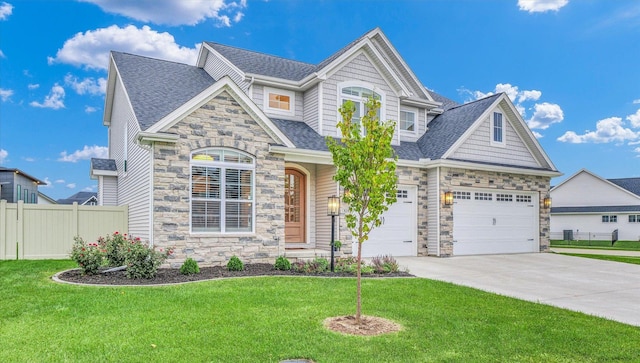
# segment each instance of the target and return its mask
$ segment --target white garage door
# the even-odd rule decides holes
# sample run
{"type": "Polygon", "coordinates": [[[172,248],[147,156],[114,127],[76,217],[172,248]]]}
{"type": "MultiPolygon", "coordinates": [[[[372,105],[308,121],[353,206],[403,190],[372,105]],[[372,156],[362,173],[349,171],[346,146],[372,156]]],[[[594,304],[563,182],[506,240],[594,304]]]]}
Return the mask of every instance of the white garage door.
{"type": "Polygon", "coordinates": [[[453,220],[453,255],[495,254],[510,253],[539,252],[539,237],[538,198],[536,193],[515,192],[487,190],[454,191],[453,220]]]}
{"type": "MultiPolygon", "coordinates": [[[[399,184],[397,194],[397,202],[392,205],[383,215],[383,224],[371,232],[368,240],[362,244],[362,257],[373,257],[381,255],[404,256],[417,256],[417,186],[400,186],[399,184]]],[[[353,243],[353,249],[355,255],[357,252],[357,243],[353,243]]]]}

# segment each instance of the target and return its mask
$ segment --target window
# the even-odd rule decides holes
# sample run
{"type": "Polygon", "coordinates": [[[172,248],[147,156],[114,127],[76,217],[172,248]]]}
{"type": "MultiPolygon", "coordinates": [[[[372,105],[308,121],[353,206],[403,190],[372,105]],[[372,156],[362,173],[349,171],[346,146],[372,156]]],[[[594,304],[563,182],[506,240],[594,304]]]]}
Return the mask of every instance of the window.
{"type": "Polygon", "coordinates": [[[229,149],[216,148],[195,151],[191,157],[191,231],[198,233],[233,233],[240,232],[244,233],[253,231],[254,199],[254,177],[255,163],[254,158],[245,153],[229,149]]]}
{"type": "Polygon", "coordinates": [[[603,215],[602,218],[602,223],[617,223],[617,215],[603,215]]]}
{"type": "Polygon", "coordinates": [[[492,199],[492,193],[476,192],[475,195],[475,200],[482,200],[491,201],[492,199]]]}
{"type": "Polygon", "coordinates": [[[352,121],[359,124],[362,116],[365,115],[367,111],[365,105],[366,101],[371,97],[381,102],[381,107],[378,111],[378,119],[380,120],[383,113],[382,110],[384,106],[382,95],[368,88],[359,86],[346,86],[341,88],[340,95],[340,105],[342,105],[348,100],[352,101],[355,107],[355,111],[353,116],[352,121]]]}
{"type": "Polygon", "coordinates": [[[271,112],[289,115],[294,115],[294,110],[295,94],[294,92],[266,87],[265,86],[264,109],[271,112]]]}
{"type": "Polygon", "coordinates": [[[22,197],[21,186],[19,183],[16,187],[16,195],[15,202],[17,203],[21,198],[22,197]]]}
{"type": "Polygon", "coordinates": [[[416,113],[415,111],[405,110],[401,110],[400,113],[400,130],[404,131],[413,132],[417,131],[416,126],[416,113]]]}
{"type": "Polygon", "coordinates": [[[453,194],[453,198],[455,199],[466,200],[470,200],[471,198],[471,194],[470,192],[466,192],[454,191],[453,194]]]}
{"type": "Polygon", "coordinates": [[[519,203],[531,203],[532,201],[532,197],[529,195],[516,195],[516,202],[519,203]]]}
{"type": "Polygon", "coordinates": [[[628,218],[628,222],[631,223],[640,223],[640,215],[629,215],[628,218]]]}
{"type": "Polygon", "coordinates": [[[493,112],[492,129],[492,144],[504,144],[504,131],[505,131],[503,119],[503,115],[498,112],[493,112]]]}
{"type": "Polygon", "coordinates": [[[512,202],[513,200],[513,196],[510,194],[496,194],[496,201],[507,202],[512,202]]]}

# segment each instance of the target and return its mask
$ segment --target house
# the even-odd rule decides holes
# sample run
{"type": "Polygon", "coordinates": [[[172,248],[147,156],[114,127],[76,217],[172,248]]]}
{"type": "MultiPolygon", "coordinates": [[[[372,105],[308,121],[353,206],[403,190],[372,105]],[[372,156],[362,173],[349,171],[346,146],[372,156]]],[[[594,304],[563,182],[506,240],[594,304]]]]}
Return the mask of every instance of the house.
{"type": "Polygon", "coordinates": [[[5,200],[9,203],[16,203],[21,200],[25,203],[34,204],[38,203],[38,186],[47,184],[43,181],[38,179],[18,169],[12,168],[0,167],[0,200],[5,200]]]}
{"type": "Polygon", "coordinates": [[[612,240],[613,233],[617,231],[617,239],[628,241],[640,241],[640,178],[605,179],[585,169],[582,169],[552,189],[551,196],[553,203],[551,210],[551,225],[552,239],[579,240],[612,240]]]}
{"type": "Polygon", "coordinates": [[[68,198],[58,199],[56,204],[65,204],[70,205],[76,203],[79,205],[98,205],[97,192],[88,192],[82,191],[72,195],[68,198]]]}
{"type": "Polygon", "coordinates": [[[58,204],[56,200],[43,193],[39,191],[38,194],[38,204],[48,204],[46,205],[58,204]]]}
{"type": "MultiPolygon", "coordinates": [[[[383,225],[375,230],[363,247],[365,257],[386,253],[396,256],[432,255],[437,256],[548,251],[549,241],[549,210],[542,205],[549,192],[550,178],[560,175],[507,96],[501,93],[461,105],[425,88],[381,30],[376,27],[319,63],[311,64],[205,41],[194,66],[118,52],[111,52],[104,119],[109,135],[109,159],[93,159],[90,174],[99,181],[98,203],[104,205],[129,205],[129,232],[162,247],[175,246],[175,265],[189,256],[207,264],[222,264],[234,254],[246,261],[271,262],[279,255],[311,257],[329,253],[331,217],[327,215],[327,198],[342,192],[332,178],[335,171],[324,137],[337,137],[338,107],[346,100],[354,101],[360,115],[364,112],[363,98],[376,97],[381,101],[381,118],[397,120],[393,146],[398,156],[398,201],[384,214],[383,225]]],[[[336,237],[343,242],[342,254],[352,253],[351,236],[341,216],[336,237]]]]}

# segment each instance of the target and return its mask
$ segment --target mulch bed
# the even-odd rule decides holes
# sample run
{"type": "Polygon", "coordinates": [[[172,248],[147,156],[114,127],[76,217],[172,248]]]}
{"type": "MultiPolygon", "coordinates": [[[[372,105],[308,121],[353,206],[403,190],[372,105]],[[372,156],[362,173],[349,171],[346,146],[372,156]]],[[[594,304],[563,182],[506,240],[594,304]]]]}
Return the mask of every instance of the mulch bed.
{"type": "MultiPolygon", "coordinates": [[[[118,271],[105,273],[101,273],[96,275],[82,275],[78,269],[70,270],[61,273],[57,275],[58,279],[63,281],[84,284],[109,285],[149,285],[172,284],[188,282],[208,280],[222,278],[241,277],[264,276],[306,276],[329,277],[355,277],[354,274],[335,272],[312,273],[308,274],[286,271],[277,270],[270,264],[245,264],[243,271],[228,271],[226,266],[208,267],[200,267],[200,273],[193,275],[185,275],[181,274],[179,269],[169,269],[163,268],[158,270],[156,277],[151,279],[130,279],[126,277],[125,271],[118,271]]],[[[407,272],[398,272],[394,273],[361,275],[364,278],[410,277],[415,277],[407,272]]]]}

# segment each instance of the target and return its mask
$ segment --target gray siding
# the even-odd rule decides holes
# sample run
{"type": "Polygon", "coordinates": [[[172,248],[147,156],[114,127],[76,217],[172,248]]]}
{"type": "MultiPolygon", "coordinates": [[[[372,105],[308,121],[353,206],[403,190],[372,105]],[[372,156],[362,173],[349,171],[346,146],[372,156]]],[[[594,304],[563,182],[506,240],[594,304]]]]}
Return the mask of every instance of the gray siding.
{"type": "Polygon", "coordinates": [[[438,186],[437,169],[432,169],[428,171],[427,184],[427,198],[428,202],[427,215],[427,224],[428,228],[427,239],[427,249],[428,255],[437,255],[438,249],[439,237],[438,224],[439,195],[438,186]]]}
{"type": "Polygon", "coordinates": [[[249,87],[249,82],[245,81],[244,76],[236,71],[224,61],[214,53],[209,52],[204,66],[204,70],[216,81],[227,75],[246,93],[249,87]]]}
{"type": "Polygon", "coordinates": [[[118,184],[117,177],[105,176],[101,178],[99,194],[102,198],[100,201],[102,206],[116,206],[118,198],[118,184]]]}
{"type": "MultiPolygon", "coordinates": [[[[253,85],[251,97],[258,107],[264,111],[268,116],[276,118],[281,118],[290,120],[294,120],[303,121],[304,117],[304,106],[305,106],[303,94],[300,92],[293,92],[295,94],[294,99],[294,115],[284,115],[279,113],[275,113],[268,110],[264,107],[264,102],[265,93],[264,86],[260,85],[253,85]]],[[[276,90],[279,88],[272,87],[268,87],[276,90]]],[[[293,91],[286,91],[291,92],[293,91]]]]}
{"type": "MultiPolygon", "coordinates": [[[[316,244],[315,244],[318,249],[330,250],[331,232],[331,217],[327,215],[327,198],[333,195],[337,195],[337,184],[333,179],[333,175],[336,173],[334,167],[329,165],[317,165],[316,188],[316,244]]],[[[336,239],[339,239],[338,232],[338,218],[336,218],[336,239]]]]}
{"type": "Polygon", "coordinates": [[[485,162],[516,165],[530,167],[541,167],[539,165],[519,136],[515,131],[510,121],[505,122],[506,130],[506,147],[493,146],[490,144],[491,136],[491,126],[490,117],[486,117],[475,131],[449,158],[485,162]]]}
{"type": "Polygon", "coordinates": [[[319,96],[319,84],[304,92],[304,113],[303,118],[305,123],[306,123],[313,129],[317,132],[321,134],[321,130],[319,128],[319,105],[320,101],[319,96]]]}
{"type": "Polygon", "coordinates": [[[14,175],[14,172],[0,172],[0,200],[5,200],[9,203],[15,203],[14,175]]]}
{"type": "Polygon", "coordinates": [[[117,184],[117,205],[129,205],[129,234],[144,239],[150,239],[150,209],[151,205],[150,194],[150,186],[152,178],[150,159],[151,155],[149,151],[137,145],[135,141],[137,134],[140,130],[124,91],[119,81],[117,80],[114,99],[109,143],[110,157],[116,161],[118,173],[117,184]],[[127,172],[124,167],[125,149],[124,130],[126,126],[127,130],[127,172]]]}

